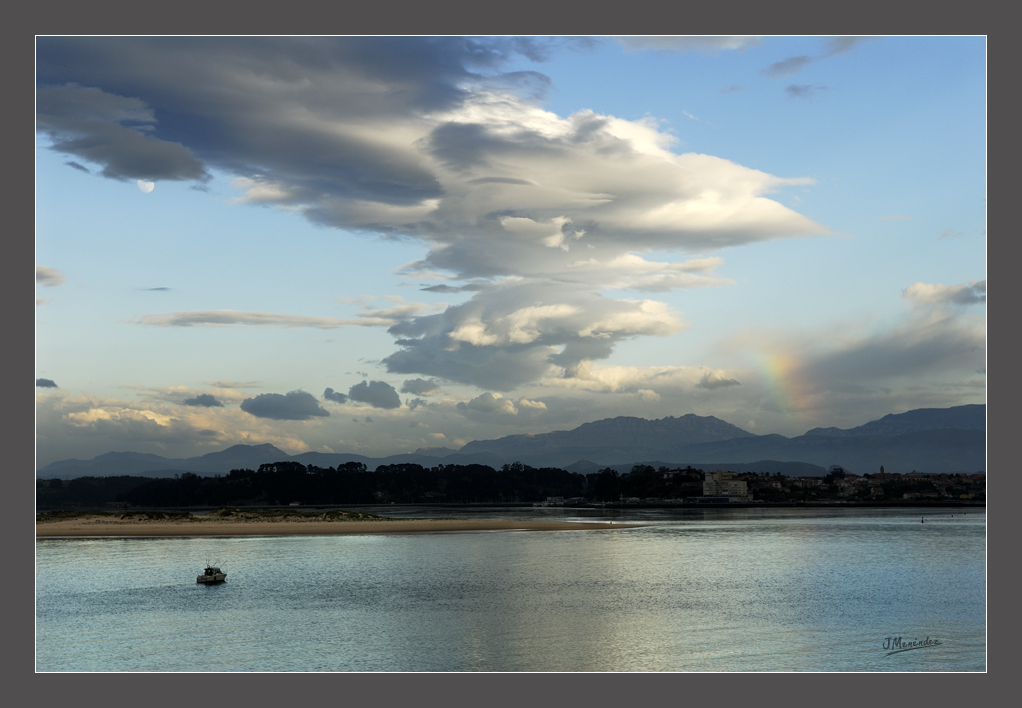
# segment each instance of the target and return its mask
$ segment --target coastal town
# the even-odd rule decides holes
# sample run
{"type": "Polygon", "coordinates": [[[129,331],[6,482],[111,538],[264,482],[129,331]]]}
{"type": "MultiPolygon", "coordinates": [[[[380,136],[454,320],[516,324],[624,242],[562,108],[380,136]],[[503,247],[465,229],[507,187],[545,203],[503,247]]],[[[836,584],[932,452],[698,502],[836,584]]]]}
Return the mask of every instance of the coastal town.
{"type": "Polygon", "coordinates": [[[846,471],[839,467],[833,467],[825,477],[787,477],[778,474],[748,473],[738,474],[725,471],[706,473],[703,488],[703,500],[738,502],[804,502],[845,501],[926,502],[985,501],[986,478],[984,473],[966,474],[962,473],[930,475],[914,472],[908,474],[888,473],[881,468],[878,473],[857,475],[846,471]]]}

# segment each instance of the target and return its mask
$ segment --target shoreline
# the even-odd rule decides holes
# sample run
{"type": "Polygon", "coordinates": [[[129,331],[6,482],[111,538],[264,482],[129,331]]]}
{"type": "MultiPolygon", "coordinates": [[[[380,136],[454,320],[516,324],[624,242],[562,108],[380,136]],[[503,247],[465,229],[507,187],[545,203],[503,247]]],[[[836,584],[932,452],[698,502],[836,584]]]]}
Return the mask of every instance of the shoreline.
{"type": "Polygon", "coordinates": [[[36,523],[36,538],[125,537],[256,536],[334,535],[397,533],[438,533],[484,531],[561,531],[618,530],[638,527],[642,524],[609,522],[575,522],[551,520],[439,519],[394,519],[322,521],[227,521],[194,519],[188,520],[122,521],[99,517],[89,517],[36,523]]]}

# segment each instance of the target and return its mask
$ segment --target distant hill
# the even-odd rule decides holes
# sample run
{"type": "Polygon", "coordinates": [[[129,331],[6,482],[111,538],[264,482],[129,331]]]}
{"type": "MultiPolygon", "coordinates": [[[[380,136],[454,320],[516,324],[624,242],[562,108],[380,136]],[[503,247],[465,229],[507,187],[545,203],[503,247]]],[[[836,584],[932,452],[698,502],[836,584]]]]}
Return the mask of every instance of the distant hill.
{"type": "Polygon", "coordinates": [[[514,435],[492,440],[472,441],[456,452],[447,448],[422,448],[412,453],[373,458],[351,453],[308,452],[292,456],[272,445],[238,445],[194,458],[173,459],[151,454],[113,451],[89,460],[72,459],[55,462],[36,471],[39,477],[119,476],[128,475],[163,477],[188,472],[204,475],[221,474],[240,468],[256,469],[261,464],[291,460],[324,468],[360,461],[372,470],[382,465],[417,464],[430,468],[438,464],[482,464],[497,468],[516,461],[535,467],[556,467],[585,474],[610,466],[624,472],[634,464],[742,471],[780,472],[789,476],[817,475],[833,464],[857,473],[877,472],[882,464],[888,472],[977,472],[986,469],[985,404],[940,409],[920,409],[887,416],[851,429],[815,428],[794,439],[779,435],[756,435],[712,416],[689,415],[652,420],[623,416],[584,424],[572,430],[530,435],[514,435]]]}
{"type": "Polygon", "coordinates": [[[889,414],[878,420],[850,429],[828,428],[815,428],[807,432],[804,436],[858,437],[876,435],[890,435],[948,429],[982,431],[986,431],[986,406],[981,404],[961,406],[943,409],[918,409],[899,414],[889,414]]]}
{"type": "Polygon", "coordinates": [[[496,453],[535,466],[557,466],[584,474],[607,466],[622,470],[642,460],[658,460],[653,466],[691,466],[699,468],[762,471],[751,467],[770,461],[787,466],[773,470],[791,476],[804,476],[836,464],[856,473],[877,472],[882,465],[888,472],[974,472],[986,469],[985,405],[969,405],[942,409],[920,409],[887,416],[852,429],[816,428],[794,439],[779,435],[755,435],[716,418],[692,415],[651,421],[624,417],[607,419],[580,426],[574,430],[537,435],[519,435],[470,443],[449,459],[461,457],[467,460],[482,452],[496,453]]]}
{"type": "Polygon", "coordinates": [[[618,417],[584,424],[573,430],[531,435],[515,435],[492,440],[470,442],[458,451],[457,456],[471,456],[481,453],[497,453],[508,459],[518,459],[529,464],[537,464],[528,460],[542,460],[544,465],[568,465],[580,459],[602,460],[601,464],[647,458],[659,456],[659,452],[694,444],[757,437],[743,429],[711,416],[705,417],[689,414],[679,418],[671,417],[655,420],[632,417],[618,417]]]}

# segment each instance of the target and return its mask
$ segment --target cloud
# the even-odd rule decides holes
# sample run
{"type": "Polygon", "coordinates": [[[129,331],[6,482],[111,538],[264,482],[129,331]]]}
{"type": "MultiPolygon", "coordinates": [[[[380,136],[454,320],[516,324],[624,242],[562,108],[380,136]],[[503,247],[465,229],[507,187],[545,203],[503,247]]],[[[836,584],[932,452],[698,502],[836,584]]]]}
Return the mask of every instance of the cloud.
{"type": "Polygon", "coordinates": [[[817,92],[821,90],[826,90],[827,86],[819,85],[815,86],[811,85],[793,85],[786,86],[785,91],[789,97],[802,99],[812,97],[817,92]]]}
{"type": "Polygon", "coordinates": [[[260,394],[253,398],[245,399],[240,405],[242,410],[256,417],[278,420],[307,420],[313,417],[325,417],[330,415],[328,411],[322,408],[311,394],[303,391],[293,391],[283,395],[274,393],[260,394]]]}
{"type": "Polygon", "coordinates": [[[930,284],[919,282],[911,285],[903,292],[903,297],[914,304],[930,306],[964,305],[978,304],[986,301],[986,279],[949,286],[938,284],[930,284]]]}
{"type": "Polygon", "coordinates": [[[761,72],[772,78],[782,78],[801,71],[805,66],[814,61],[813,58],[806,56],[795,56],[781,61],[775,62],[761,72]]]}
{"type": "Polygon", "coordinates": [[[43,388],[59,388],[56,383],[52,380],[44,378],[36,378],[36,387],[43,388]]]}
{"type": "Polygon", "coordinates": [[[332,401],[341,404],[347,403],[348,396],[340,392],[336,392],[331,388],[326,388],[323,395],[324,399],[332,401]]]}
{"type": "Polygon", "coordinates": [[[478,283],[472,283],[461,286],[452,286],[443,284],[419,288],[424,292],[446,293],[475,292],[483,290],[486,286],[478,283]]]}
{"type": "Polygon", "coordinates": [[[456,403],[456,409],[463,414],[468,414],[472,412],[505,416],[516,416],[523,411],[545,411],[547,407],[542,401],[534,401],[522,398],[516,402],[503,396],[499,393],[486,392],[466,402],[460,402],[456,403]]]}
{"type": "Polygon", "coordinates": [[[383,381],[363,381],[360,383],[352,386],[349,390],[348,396],[354,401],[367,403],[376,408],[389,409],[399,408],[401,404],[399,395],[393,386],[383,381]]]}
{"type": "Polygon", "coordinates": [[[889,330],[860,338],[849,338],[839,347],[810,355],[791,377],[801,379],[804,390],[809,393],[849,392],[899,379],[912,379],[917,382],[924,376],[956,375],[963,371],[974,371],[984,363],[986,347],[985,327],[982,322],[949,315],[942,315],[910,320],[889,330]]]}
{"type": "Polygon", "coordinates": [[[272,313],[223,310],[192,311],[143,315],[131,320],[132,324],[151,326],[178,327],[209,326],[261,326],[291,328],[305,328],[330,329],[354,326],[374,327],[379,325],[388,327],[428,311],[435,310],[436,306],[404,301],[401,297],[387,297],[398,304],[390,308],[372,309],[365,307],[356,315],[357,319],[347,319],[272,313]]]}
{"type": "Polygon", "coordinates": [[[163,292],[172,290],[168,287],[155,287],[151,288],[143,288],[143,290],[151,292],[163,292]]]}
{"type": "Polygon", "coordinates": [[[238,381],[220,380],[222,381],[204,382],[204,383],[213,387],[227,389],[250,388],[258,388],[261,382],[255,381],[238,381]]]}
{"type": "Polygon", "coordinates": [[[583,361],[575,369],[571,378],[552,378],[541,381],[544,386],[566,388],[603,393],[626,393],[637,394],[644,390],[688,397],[707,395],[704,391],[740,385],[734,372],[703,367],[683,366],[660,366],[636,367],[595,365],[592,361],[583,361]]]}
{"type": "Polygon", "coordinates": [[[202,165],[183,144],[159,139],[145,133],[153,130],[156,119],[153,111],[141,100],[107,93],[99,89],[68,83],[63,85],[40,86],[36,91],[37,129],[47,134],[53,142],[52,149],[67,154],[72,154],[103,166],[102,173],[106,177],[120,179],[208,180],[209,176],[202,165]]]}
{"type": "Polygon", "coordinates": [[[703,54],[711,54],[726,50],[737,50],[741,51],[759,44],[759,38],[750,36],[637,36],[633,37],[614,37],[627,51],[657,51],[679,53],[693,51],[703,54]]]}
{"type": "Polygon", "coordinates": [[[962,236],[967,233],[963,231],[957,231],[953,229],[949,228],[944,230],[938,238],[940,240],[948,238],[952,238],[962,236]]]}
{"type": "Polygon", "coordinates": [[[874,41],[877,38],[871,37],[847,36],[834,37],[828,40],[825,45],[825,52],[823,56],[825,58],[849,51],[856,46],[866,42],[874,41]]]}
{"type": "Polygon", "coordinates": [[[725,94],[736,92],[740,91],[745,90],[745,87],[737,85],[731,85],[724,87],[720,90],[720,93],[725,94]]]}
{"type": "MultiPolygon", "coordinates": [[[[783,78],[799,72],[810,64],[848,51],[857,45],[873,38],[845,36],[828,39],[825,44],[823,54],[814,57],[804,55],[794,56],[774,63],[760,72],[771,78],[783,78]]],[[[792,87],[788,87],[789,94],[792,87]]]]}
{"type": "Polygon", "coordinates": [[[50,287],[62,285],[65,281],[65,277],[62,272],[56,269],[36,265],[36,284],[50,287]]]}
{"type": "Polygon", "coordinates": [[[441,314],[418,318],[389,328],[401,349],[382,360],[390,373],[419,373],[499,391],[507,391],[558,371],[563,375],[583,360],[607,358],[617,341],[643,335],[664,336],[681,330],[685,325],[665,304],[654,300],[614,300],[600,296],[584,286],[529,281],[497,286],[477,295],[467,303],[450,307],[441,314]]]}
{"type": "Polygon", "coordinates": [[[428,396],[433,395],[439,391],[440,387],[439,383],[434,380],[427,380],[419,378],[406,380],[401,388],[401,393],[408,393],[419,396],[428,396]]]}
{"type": "Polygon", "coordinates": [[[739,381],[735,379],[727,377],[724,371],[720,370],[709,371],[702,377],[697,385],[698,387],[711,390],[715,389],[741,385],[739,381]]]}
{"type": "Polygon", "coordinates": [[[82,165],[74,161],[68,161],[64,163],[73,168],[84,172],[88,174],[92,174],[90,170],[82,165]]]}
{"type": "Polygon", "coordinates": [[[171,327],[214,326],[233,326],[240,325],[297,328],[305,327],[323,329],[330,329],[351,326],[387,326],[394,323],[393,319],[373,320],[356,320],[259,312],[247,312],[231,310],[214,310],[210,311],[194,311],[144,315],[133,320],[132,324],[171,327]]]}
{"type": "Polygon", "coordinates": [[[183,405],[190,406],[213,407],[223,407],[223,404],[210,394],[200,394],[192,398],[186,399],[183,401],[183,405]]]}
{"type": "MultiPolygon", "coordinates": [[[[563,117],[545,110],[532,98],[547,84],[536,72],[503,71],[516,56],[539,61],[557,44],[537,40],[395,37],[286,38],[128,38],[40,37],[37,43],[37,82],[47,93],[40,125],[66,148],[71,128],[89,131],[104,149],[90,157],[110,177],[129,175],[122,143],[160,145],[181,160],[165,173],[199,180],[207,167],[232,175],[242,204],[275,206],[303,216],[313,223],[371,235],[416,239],[427,248],[423,258],[400,269],[406,279],[442,281],[429,292],[470,292],[471,300],[438,313],[430,306],[402,301],[380,309],[368,306],[350,319],[225,310],[144,314],[133,323],[154,326],[389,327],[398,349],[384,360],[389,372],[474,384],[488,390],[508,390],[549,375],[552,367],[567,376],[580,361],[606,358],[623,338],[672,334],[684,326],[663,302],[608,291],[666,292],[672,289],[729,285],[730,280],[715,275],[706,254],[767,240],[825,235],[830,231],[771,197],[790,186],[813,184],[812,178],[774,176],[712,155],[674,152],[678,140],[651,118],[628,120],[587,110],[563,117]],[[684,254],[677,259],[652,261],[649,252],[684,254]]],[[[756,43],[753,38],[623,38],[626,47],[667,51],[737,51],[756,43]]],[[[168,179],[147,166],[146,179],[168,179]]],[[[141,161],[157,164],[155,153],[141,161]]]]}

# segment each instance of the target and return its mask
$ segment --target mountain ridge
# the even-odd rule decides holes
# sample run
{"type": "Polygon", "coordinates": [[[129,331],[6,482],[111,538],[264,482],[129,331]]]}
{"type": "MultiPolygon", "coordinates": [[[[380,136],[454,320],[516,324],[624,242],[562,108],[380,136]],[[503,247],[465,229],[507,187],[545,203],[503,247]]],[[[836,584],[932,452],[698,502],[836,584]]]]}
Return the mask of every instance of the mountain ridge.
{"type": "Polygon", "coordinates": [[[887,416],[850,429],[814,428],[793,439],[777,434],[756,435],[712,416],[685,415],[651,420],[623,415],[582,424],[572,430],[506,436],[492,440],[473,441],[456,451],[445,448],[421,448],[415,452],[373,458],[353,453],[326,453],[313,451],[291,455],[268,443],[253,445],[240,444],[192,458],[166,458],[150,453],[108,452],[89,460],[72,459],[57,461],[37,470],[37,476],[113,476],[124,475],[167,476],[188,472],[203,474],[224,474],[236,468],[255,468],[264,463],[292,461],[329,468],[348,462],[361,462],[371,469],[390,464],[483,464],[496,468],[516,460],[535,467],[571,468],[579,471],[605,467],[624,468],[644,460],[663,460],[664,464],[718,469],[723,459],[733,466],[780,464],[794,470],[810,470],[838,465],[857,472],[878,471],[882,464],[888,472],[973,472],[985,469],[985,404],[936,409],[917,409],[887,416]]]}

